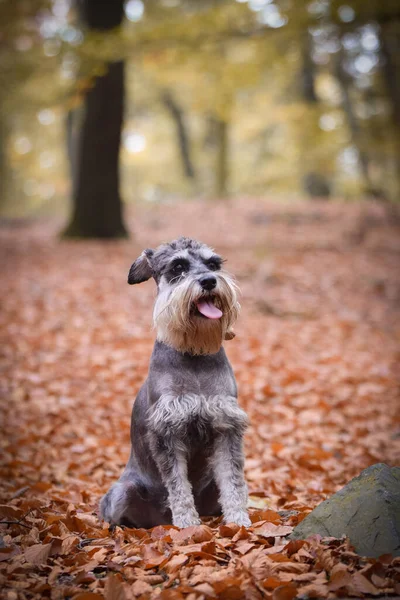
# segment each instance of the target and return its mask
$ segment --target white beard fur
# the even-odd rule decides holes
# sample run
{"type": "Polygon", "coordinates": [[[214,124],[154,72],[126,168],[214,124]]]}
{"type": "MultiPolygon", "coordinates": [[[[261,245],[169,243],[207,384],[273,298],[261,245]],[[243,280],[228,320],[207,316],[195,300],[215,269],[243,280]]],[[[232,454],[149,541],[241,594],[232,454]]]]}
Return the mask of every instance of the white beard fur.
{"type": "Polygon", "coordinates": [[[220,319],[211,319],[192,313],[192,307],[200,298],[205,297],[197,281],[192,278],[183,279],[182,283],[171,289],[167,283],[160,282],[159,292],[154,308],[153,318],[158,340],[174,348],[180,352],[188,352],[194,355],[213,354],[218,352],[224,340],[232,338],[231,329],[238,316],[240,308],[237,298],[237,286],[229,275],[219,272],[215,274],[218,283],[212,294],[218,298],[216,305],[223,313],[220,319]]]}

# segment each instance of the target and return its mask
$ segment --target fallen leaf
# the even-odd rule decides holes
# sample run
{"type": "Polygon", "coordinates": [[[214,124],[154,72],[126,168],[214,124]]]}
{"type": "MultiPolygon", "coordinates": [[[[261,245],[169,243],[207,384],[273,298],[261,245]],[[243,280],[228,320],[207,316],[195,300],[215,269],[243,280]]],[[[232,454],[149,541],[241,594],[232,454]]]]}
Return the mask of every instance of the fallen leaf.
{"type": "Polygon", "coordinates": [[[50,556],[52,549],[52,542],[47,544],[36,544],[31,546],[26,549],[24,555],[27,562],[37,565],[45,564],[50,556]]]}
{"type": "Polygon", "coordinates": [[[231,538],[237,533],[240,528],[238,525],[234,524],[226,525],[227,524],[223,524],[219,526],[218,530],[221,537],[226,537],[231,538]]]}
{"type": "Polygon", "coordinates": [[[356,592],[364,594],[378,595],[382,593],[376,586],[360,573],[358,572],[351,575],[351,586],[356,592]]]}
{"type": "Polygon", "coordinates": [[[297,553],[300,548],[302,548],[305,542],[304,540],[292,540],[285,546],[284,550],[290,558],[292,555],[297,553]]]}
{"type": "Polygon", "coordinates": [[[103,595],[93,592],[80,592],[72,596],[72,600],[99,600],[104,598],[103,595]]]}
{"type": "Polygon", "coordinates": [[[125,591],[128,589],[125,584],[124,585],[118,575],[108,575],[105,585],[104,590],[104,596],[105,600],[129,600],[129,592],[125,591]]]}
{"type": "Polygon", "coordinates": [[[276,525],[271,522],[263,524],[261,527],[254,528],[254,532],[258,535],[261,535],[265,537],[282,537],[288,535],[293,531],[293,527],[289,526],[281,525],[276,525]]]}
{"type": "Polygon", "coordinates": [[[301,588],[301,594],[308,598],[327,598],[329,594],[329,589],[327,585],[323,584],[312,583],[301,588]]]}
{"type": "Polygon", "coordinates": [[[272,595],[272,600],[293,600],[297,595],[297,587],[293,584],[287,584],[274,589],[272,595]]]}
{"type": "Polygon", "coordinates": [[[273,576],[270,576],[262,582],[263,586],[267,589],[274,589],[278,587],[282,586],[282,580],[277,578],[273,576]]]}
{"type": "Polygon", "coordinates": [[[173,556],[172,556],[166,564],[165,563],[164,570],[168,573],[172,573],[174,572],[189,561],[189,557],[183,554],[178,554],[173,556]]]}
{"type": "Polygon", "coordinates": [[[352,579],[347,566],[341,563],[339,563],[334,566],[330,572],[329,576],[329,580],[328,587],[330,591],[335,591],[350,584],[352,579]]]}
{"type": "Polygon", "coordinates": [[[148,545],[143,546],[141,552],[145,568],[148,569],[158,566],[162,565],[164,562],[168,562],[168,556],[152,547],[149,543],[148,545]]]}
{"type": "MultiPolygon", "coordinates": [[[[147,582],[138,579],[138,580],[133,583],[130,587],[130,590],[134,596],[140,596],[143,594],[147,594],[152,592],[153,590],[152,586],[147,582]]],[[[121,600],[118,598],[114,599],[112,600],[121,600]]],[[[120,599],[123,600],[123,598],[120,599]]]]}
{"type": "Polygon", "coordinates": [[[22,510],[12,505],[0,505],[0,520],[5,519],[13,520],[17,520],[21,519],[22,516],[23,518],[24,513],[22,510]]]}
{"type": "Polygon", "coordinates": [[[279,514],[275,511],[268,509],[258,510],[250,513],[250,517],[253,524],[261,521],[265,521],[275,523],[273,524],[278,525],[281,523],[282,519],[279,514]]]}

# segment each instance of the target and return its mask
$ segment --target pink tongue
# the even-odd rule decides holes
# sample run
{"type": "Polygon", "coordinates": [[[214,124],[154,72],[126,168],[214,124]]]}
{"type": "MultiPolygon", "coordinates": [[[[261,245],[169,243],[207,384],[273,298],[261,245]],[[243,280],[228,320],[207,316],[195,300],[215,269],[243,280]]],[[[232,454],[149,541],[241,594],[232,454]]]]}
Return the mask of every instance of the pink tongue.
{"type": "Polygon", "coordinates": [[[208,318],[213,319],[218,319],[222,317],[222,311],[217,308],[212,302],[203,300],[200,300],[197,304],[197,308],[200,313],[208,318]]]}

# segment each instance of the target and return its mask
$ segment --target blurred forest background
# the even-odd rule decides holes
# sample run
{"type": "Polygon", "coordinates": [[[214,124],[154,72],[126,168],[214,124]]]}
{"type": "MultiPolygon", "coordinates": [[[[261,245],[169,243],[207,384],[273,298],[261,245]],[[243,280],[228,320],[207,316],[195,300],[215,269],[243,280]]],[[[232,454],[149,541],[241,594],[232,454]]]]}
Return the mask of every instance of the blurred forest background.
{"type": "MultiPolygon", "coordinates": [[[[261,599],[400,597],[398,556],[390,563],[389,548],[379,560],[356,556],[347,540],[319,539],[289,542],[287,535],[319,504],[372,464],[400,465],[399,393],[400,289],[400,0],[0,0],[0,253],[1,258],[0,371],[0,597],[9,600],[64,599],[238,598],[261,599]],[[99,499],[121,474],[130,452],[130,413],[132,401],[146,377],[154,338],[150,322],[156,287],[150,282],[129,288],[125,280],[131,264],[142,251],[183,234],[203,241],[220,251],[240,286],[243,309],[234,340],[226,345],[250,425],[245,440],[245,474],[249,487],[252,527],[246,532],[209,518],[192,534],[156,527],[152,531],[110,528],[99,517],[99,499]]],[[[361,538],[384,540],[383,518],[372,526],[365,516],[361,538]]]]}
{"type": "Polygon", "coordinates": [[[123,202],[169,203],[183,197],[271,196],[293,199],[301,196],[354,198],[371,197],[390,202],[399,199],[400,133],[400,4],[398,0],[141,0],[102,2],[91,0],[0,0],[0,213],[3,218],[54,214],[71,215],[65,232],[73,236],[115,237],[126,234],[121,208],[123,202]]]}

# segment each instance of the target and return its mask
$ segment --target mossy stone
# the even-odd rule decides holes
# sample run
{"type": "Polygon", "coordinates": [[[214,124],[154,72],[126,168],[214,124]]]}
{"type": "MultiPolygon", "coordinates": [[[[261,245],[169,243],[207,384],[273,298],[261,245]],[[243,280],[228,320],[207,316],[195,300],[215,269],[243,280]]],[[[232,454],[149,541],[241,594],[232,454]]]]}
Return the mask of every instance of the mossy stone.
{"type": "Polygon", "coordinates": [[[344,535],[348,536],[357,553],[369,557],[378,557],[384,554],[400,555],[400,467],[390,467],[381,463],[370,466],[330,498],[320,504],[295,528],[291,536],[292,539],[304,539],[313,534],[339,538],[344,535]]]}

